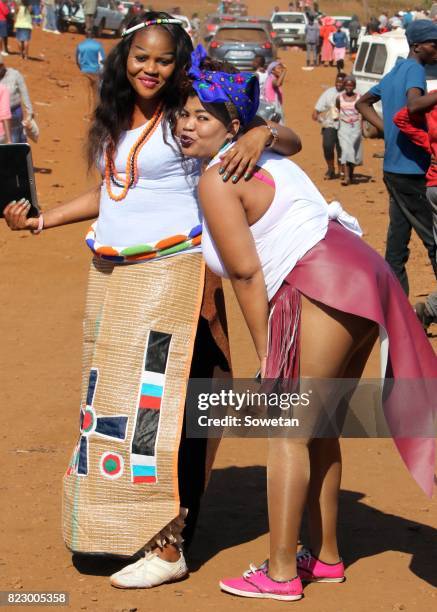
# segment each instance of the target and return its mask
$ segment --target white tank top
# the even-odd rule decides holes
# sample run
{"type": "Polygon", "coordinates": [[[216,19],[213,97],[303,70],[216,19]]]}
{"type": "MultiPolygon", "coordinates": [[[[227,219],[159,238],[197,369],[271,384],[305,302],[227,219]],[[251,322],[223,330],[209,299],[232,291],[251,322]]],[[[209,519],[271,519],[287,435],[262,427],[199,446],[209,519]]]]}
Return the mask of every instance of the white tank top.
{"type": "MultiPolygon", "coordinates": [[[[191,230],[202,222],[196,193],[200,167],[198,160],[183,159],[168,128],[167,131],[168,146],[164,141],[162,124],[160,124],[150,139],[141,150],[138,161],[139,180],[133,188],[128,190],[126,198],[118,203],[109,197],[104,181],[101,188],[100,207],[99,216],[95,226],[95,239],[100,244],[126,247],[157,242],[169,236],[188,235],[191,230]]],[[[130,149],[143,130],[144,126],[123,133],[118,146],[115,161],[116,171],[121,178],[125,180],[126,162],[130,149]]],[[[112,190],[114,194],[120,193],[121,189],[112,184],[112,190]]],[[[202,250],[200,246],[190,248],[190,252],[202,250]]],[[[100,163],[103,176],[105,167],[100,163]]]]}
{"type": "MultiPolygon", "coordinates": [[[[270,206],[261,218],[250,227],[263,270],[269,300],[273,297],[288,274],[302,257],[326,235],[329,218],[327,202],[306,174],[293,162],[272,152],[264,152],[257,165],[271,174],[275,184],[275,196],[270,206]]],[[[228,276],[205,221],[204,222],[202,241],[203,254],[207,264],[212,271],[221,276],[228,276]]],[[[209,166],[218,163],[219,159],[213,159],[209,166]]]]}

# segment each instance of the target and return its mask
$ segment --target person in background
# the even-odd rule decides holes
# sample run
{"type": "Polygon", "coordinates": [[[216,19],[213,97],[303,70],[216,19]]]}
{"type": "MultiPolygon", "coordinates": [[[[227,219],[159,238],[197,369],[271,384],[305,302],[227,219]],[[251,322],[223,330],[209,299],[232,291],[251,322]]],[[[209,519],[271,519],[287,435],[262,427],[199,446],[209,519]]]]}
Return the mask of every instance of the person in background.
{"type": "Polygon", "coordinates": [[[355,90],[356,84],[355,78],[351,76],[347,76],[343,82],[344,91],[339,94],[336,101],[336,106],[339,112],[339,122],[338,137],[341,149],[341,156],[340,160],[343,168],[344,177],[342,181],[342,185],[346,186],[353,183],[353,175],[355,166],[362,164],[362,129],[360,113],[356,110],[355,105],[360,96],[355,90]]]}
{"type": "Polygon", "coordinates": [[[32,15],[30,6],[30,0],[22,0],[20,5],[19,5],[15,20],[15,33],[16,39],[19,44],[19,49],[22,59],[27,60],[29,53],[29,45],[31,38],[33,26],[32,23],[32,15]]]}
{"type": "Polygon", "coordinates": [[[350,22],[348,27],[349,31],[349,39],[350,43],[349,50],[350,54],[355,54],[358,49],[358,40],[361,30],[361,25],[358,16],[354,14],[350,22]]]}
{"type": "Polygon", "coordinates": [[[8,89],[4,86],[0,84],[0,144],[7,144],[11,143],[11,131],[10,122],[11,118],[10,101],[10,94],[8,89]]]}
{"type": "Polygon", "coordinates": [[[388,24],[388,15],[386,11],[382,12],[378,19],[379,27],[386,28],[387,28],[388,24]]]}
{"type": "Polygon", "coordinates": [[[409,286],[406,266],[409,256],[409,244],[413,227],[425,246],[437,279],[436,247],[432,230],[432,215],[431,208],[426,196],[426,185],[425,176],[430,164],[430,158],[427,152],[410,141],[393,122],[393,116],[406,105],[411,113],[427,111],[429,107],[424,95],[426,91],[426,75],[424,65],[437,62],[437,25],[425,19],[411,22],[406,31],[406,36],[410,49],[408,58],[398,60],[393,69],[376,85],[363,95],[357,103],[357,109],[365,119],[384,133],[385,150],[384,159],[384,181],[390,197],[389,218],[385,258],[392,268],[408,296],[409,286]],[[375,110],[374,105],[382,100],[383,120],[375,110]]]}
{"type": "Polygon", "coordinates": [[[275,106],[276,112],[275,121],[284,125],[284,113],[282,104],[283,102],[283,90],[282,86],[284,81],[287,70],[286,66],[279,61],[274,61],[268,66],[267,73],[267,78],[265,82],[264,93],[265,101],[275,106]]]}
{"type": "Polygon", "coordinates": [[[196,12],[192,14],[191,22],[194,33],[194,34],[197,38],[199,35],[201,24],[201,20],[197,12],[196,12]]]}
{"type": "Polygon", "coordinates": [[[98,90],[98,86],[105,56],[104,48],[101,43],[93,39],[91,32],[86,32],[86,39],[79,44],[76,49],[76,62],[80,70],[87,80],[89,85],[89,90],[91,94],[90,99],[90,105],[93,111],[96,104],[98,90]]]}
{"type": "Polygon", "coordinates": [[[331,39],[333,46],[333,58],[339,73],[343,71],[344,67],[344,61],[348,44],[348,39],[346,33],[342,29],[342,22],[337,21],[335,25],[336,31],[332,35],[331,39]]]}
{"type": "Polygon", "coordinates": [[[8,55],[8,23],[7,19],[9,14],[9,8],[7,4],[4,0],[0,0],[0,53],[3,57],[8,55]]]}
{"type": "Polygon", "coordinates": [[[57,27],[56,16],[56,5],[55,0],[44,0],[44,14],[43,31],[49,33],[60,34],[57,27]]]}
{"type": "Polygon", "coordinates": [[[400,29],[402,29],[402,24],[403,26],[402,18],[398,15],[393,16],[389,21],[390,31],[394,31],[400,29]]]}
{"type": "Polygon", "coordinates": [[[4,64],[2,56],[0,54],[0,85],[7,87],[10,94],[10,103],[12,119],[11,120],[11,143],[25,143],[27,140],[23,126],[23,121],[26,122],[33,118],[33,109],[24,78],[18,70],[11,68],[7,68],[4,64]]]}
{"type": "Polygon", "coordinates": [[[34,26],[35,25],[40,26],[42,21],[41,8],[41,0],[32,0],[31,3],[32,22],[34,26]]]}
{"type": "Polygon", "coordinates": [[[260,87],[260,99],[263,103],[265,100],[265,85],[268,75],[265,65],[266,63],[265,57],[261,55],[256,55],[253,61],[252,67],[258,79],[260,87]]]}
{"type": "Polygon", "coordinates": [[[375,16],[371,16],[371,17],[366,27],[366,34],[374,35],[379,33],[379,27],[380,25],[378,20],[375,16]]]}
{"type": "Polygon", "coordinates": [[[316,103],[312,116],[312,120],[321,122],[322,127],[321,131],[323,152],[327,165],[327,171],[324,179],[331,180],[336,178],[335,165],[335,151],[337,155],[338,172],[341,174],[340,164],[341,150],[338,138],[338,131],[339,123],[338,119],[339,113],[336,107],[336,102],[339,92],[343,92],[345,73],[337,74],[334,86],[327,89],[319,98],[316,103]]]}
{"type": "Polygon", "coordinates": [[[407,9],[402,18],[403,26],[402,26],[405,30],[409,24],[413,21],[413,16],[412,12],[410,8],[407,8],[407,9]]]}
{"type": "MultiPolygon", "coordinates": [[[[426,150],[432,159],[437,159],[437,89],[424,96],[424,102],[430,102],[430,108],[426,113],[410,114],[406,106],[396,113],[393,120],[395,124],[412,142],[426,150]]],[[[432,210],[434,240],[437,245],[437,165],[431,161],[426,177],[426,194],[432,210]]],[[[432,323],[437,323],[437,290],[427,296],[426,301],[416,303],[414,309],[426,332],[432,323]]]]}
{"type": "Polygon", "coordinates": [[[89,32],[92,36],[94,26],[94,22],[97,10],[97,0],[83,0],[83,10],[85,17],[85,30],[88,35],[89,32]]]}
{"type": "Polygon", "coordinates": [[[305,27],[306,58],[306,66],[311,66],[311,59],[314,67],[318,65],[318,47],[320,35],[320,29],[318,23],[314,20],[314,16],[310,15],[308,18],[308,23],[305,27]]]}
{"type": "Polygon", "coordinates": [[[322,40],[321,51],[321,61],[325,67],[329,64],[331,67],[333,64],[333,45],[330,39],[331,35],[336,32],[336,28],[334,24],[334,20],[330,17],[325,17],[321,19],[322,23],[322,27],[320,29],[320,36],[322,40]]]}

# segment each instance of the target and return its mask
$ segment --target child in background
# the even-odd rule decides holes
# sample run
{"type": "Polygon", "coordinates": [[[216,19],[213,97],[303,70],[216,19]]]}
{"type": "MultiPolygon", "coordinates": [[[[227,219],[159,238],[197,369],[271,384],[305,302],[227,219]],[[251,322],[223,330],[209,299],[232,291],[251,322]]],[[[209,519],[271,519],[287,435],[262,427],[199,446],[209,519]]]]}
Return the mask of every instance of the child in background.
{"type": "Polygon", "coordinates": [[[15,21],[15,35],[18,42],[22,59],[27,60],[29,52],[29,43],[31,38],[33,26],[32,23],[32,15],[30,7],[30,0],[22,0],[22,2],[18,9],[15,21]]]}
{"type": "Polygon", "coordinates": [[[332,35],[331,41],[334,47],[333,50],[333,58],[336,63],[338,73],[342,72],[344,68],[344,60],[348,43],[348,39],[346,34],[341,29],[343,24],[340,22],[336,22],[336,31],[332,35]]]}
{"type": "Polygon", "coordinates": [[[265,85],[268,75],[265,65],[266,63],[265,57],[261,55],[256,55],[253,61],[252,66],[258,79],[260,87],[260,100],[264,101],[265,95],[265,85]]]}
{"type": "Polygon", "coordinates": [[[344,90],[337,98],[336,106],[340,113],[339,120],[339,127],[338,136],[341,149],[341,156],[340,160],[343,167],[344,177],[341,184],[347,186],[353,182],[353,175],[355,166],[362,164],[362,145],[361,114],[355,109],[355,105],[359,98],[359,94],[355,92],[356,82],[352,76],[347,76],[344,80],[343,84],[344,90]]]}
{"type": "Polygon", "coordinates": [[[264,97],[267,102],[275,106],[277,116],[273,119],[279,123],[284,124],[284,113],[282,105],[283,101],[283,91],[282,87],[285,77],[287,69],[286,66],[279,61],[274,61],[268,66],[267,73],[267,78],[265,82],[264,93],[264,97]]]}

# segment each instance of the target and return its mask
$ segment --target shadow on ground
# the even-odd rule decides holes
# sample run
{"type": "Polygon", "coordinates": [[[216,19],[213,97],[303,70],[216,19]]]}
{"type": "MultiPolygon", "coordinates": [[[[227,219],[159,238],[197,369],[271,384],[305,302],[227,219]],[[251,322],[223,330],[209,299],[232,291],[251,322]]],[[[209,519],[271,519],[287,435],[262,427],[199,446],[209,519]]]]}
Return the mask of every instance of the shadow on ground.
{"type": "MultiPolygon", "coordinates": [[[[191,571],[196,571],[221,551],[256,539],[268,531],[266,489],[266,472],[263,466],[233,467],[214,470],[207,492],[204,497],[195,537],[188,553],[188,560],[191,571]]],[[[359,492],[343,490],[340,497],[339,543],[346,566],[350,566],[361,558],[375,556],[389,550],[402,552],[411,555],[410,569],[416,575],[433,586],[437,586],[437,576],[435,570],[437,563],[437,529],[390,514],[385,513],[362,502],[364,494],[359,492]]],[[[109,575],[137,558],[126,559],[81,555],[73,555],[73,564],[81,574],[109,575]]],[[[302,542],[308,542],[305,519],[302,530],[302,542]]],[[[253,561],[260,562],[265,559],[248,558],[247,562],[253,561]]],[[[266,548],[265,557],[269,554],[266,548]]]]}
{"type": "MultiPolygon", "coordinates": [[[[260,466],[244,467],[236,467],[214,470],[209,487],[204,499],[195,538],[189,552],[189,563],[193,572],[222,550],[256,539],[268,531],[265,468],[260,466]]],[[[389,550],[398,551],[411,555],[410,569],[413,573],[433,586],[437,586],[437,575],[435,571],[437,564],[437,529],[390,514],[385,513],[362,502],[364,494],[356,491],[342,490],[340,496],[339,546],[347,567],[364,557],[375,556],[389,550]]],[[[305,519],[302,530],[302,542],[308,542],[305,519]]],[[[248,558],[247,562],[253,561],[261,562],[265,559],[248,558]]],[[[265,557],[269,554],[266,548],[265,557]]]]}

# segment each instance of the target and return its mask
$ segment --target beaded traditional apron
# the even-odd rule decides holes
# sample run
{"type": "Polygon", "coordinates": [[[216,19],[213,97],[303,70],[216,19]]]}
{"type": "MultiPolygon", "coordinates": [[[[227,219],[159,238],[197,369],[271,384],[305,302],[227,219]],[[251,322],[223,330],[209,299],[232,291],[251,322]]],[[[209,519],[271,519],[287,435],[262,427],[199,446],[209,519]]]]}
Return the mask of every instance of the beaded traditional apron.
{"type": "Polygon", "coordinates": [[[133,555],[179,516],[178,475],[178,452],[188,380],[203,291],[204,266],[201,254],[182,254],[141,265],[120,266],[108,261],[94,258],[91,266],[84,329],[83,387],[80,414],[80,436],[64,479],[63,520],[64,539],[68,547],[74,552],[133,555]]]}

